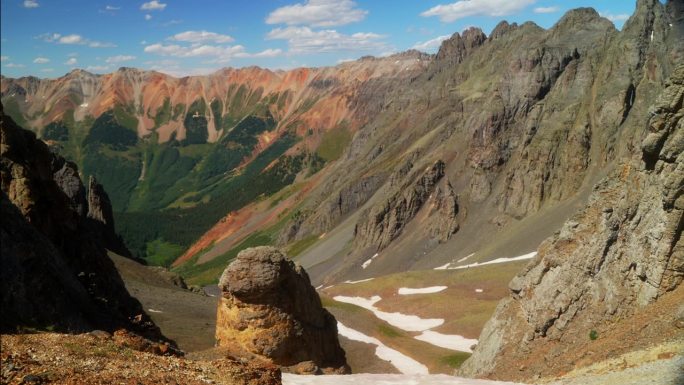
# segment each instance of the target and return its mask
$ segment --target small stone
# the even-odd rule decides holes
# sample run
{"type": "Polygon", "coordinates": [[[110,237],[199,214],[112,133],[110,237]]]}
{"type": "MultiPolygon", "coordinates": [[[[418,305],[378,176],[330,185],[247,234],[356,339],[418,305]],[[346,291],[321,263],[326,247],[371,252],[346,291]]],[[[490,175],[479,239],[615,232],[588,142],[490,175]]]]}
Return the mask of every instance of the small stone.
{"type": "Polygon", "coordinates": [[[39,384],[43,383],[43,378],[37,375],[31,374],[30,374],[23,377],[22,382],[24,384],[39,384]]]}

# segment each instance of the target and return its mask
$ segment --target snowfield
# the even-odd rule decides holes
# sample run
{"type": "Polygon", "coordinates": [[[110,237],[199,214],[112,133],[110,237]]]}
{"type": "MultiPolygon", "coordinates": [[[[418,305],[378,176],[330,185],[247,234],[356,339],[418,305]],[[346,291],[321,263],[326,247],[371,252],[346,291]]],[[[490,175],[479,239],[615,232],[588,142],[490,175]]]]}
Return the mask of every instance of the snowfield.
{"type": "Polygon", "coordinates": [[[296,375],[283,373],[282,378],[284,385],[516,385],[515,383],[486,380],[469,379],[465,378],[446,375],[409,375],[387,374],[363,374],[341,375],[326,375],[316,376],[296,375]]]}
{"type": "Polygon", "coordinates": [[[506,258],[498,258],[490,261],[482,262],[478,262],[470,264],[451,267],[452,263],[448,263],[444,265],[434,268],[434,270],[447,270],[462,269],[481,266],[486,265],[503,263],[524,260],[533,258],[537,255],[536,251],[516,257],[506,258]]]}
{"type": "Polygon", "coordinates": [[[380,254],[376,253],[371,258],[367,260],[362,264],[362,268],[365,269],[371,264],[376,257],[380,254]]]}
{"type": "Polygon", "coordinates": [[[445,290],[448,286],[432,286],[434,287],[418,288],[405,288],[403,287],[398,289],[398,294],[401,295],[425,294],[436,293],[445,290]]]}
{"type": "Polygon", "coordinates": [[[403,374],[428,374],[428,368],[424,365],[405,355],[395,350],[388,347],[377,339],[366,335],[353,329],[347,327],[338,321],[337,325],[339,334],[351,340],[377,345],[375,353],[380,359],[390,362],[394,366],[403,374]]]}
{"type": "Polygon", "coordinates": [[[420,333],[420,335],[413,337],[419,340],[430,343],[430,344],[448,349],[471,353],[472,353],[471,345],[472,346],[478,343],[478,339],[469,339],[459,335],[449,335],[427,330],[420,333]]]}
{"type": "Polygon", "coordinates": [[[383,299],[376,295],[370,298],[339,296],[332,297],[335,301],[347,303],[362,307],[373,312],[376,317],[383,320],[396,327],[406,331],[424,331],[442,325],[445,319],[424,319],[414,315],[408,315],[396,312],[396,313],[383,312],[373,305],[383,299]]]}
{"type": "MultiPolygon", "coordinates": [[[[366,279],[357,280],[351,281],[353,280],[347,280],[342,283],[349,284],[354,284],[358,283],[367,282],[372,280],[375,278],[368,278],[366,279]]],[[[330,285],[329,287],[331,287],[330,285]]]]}

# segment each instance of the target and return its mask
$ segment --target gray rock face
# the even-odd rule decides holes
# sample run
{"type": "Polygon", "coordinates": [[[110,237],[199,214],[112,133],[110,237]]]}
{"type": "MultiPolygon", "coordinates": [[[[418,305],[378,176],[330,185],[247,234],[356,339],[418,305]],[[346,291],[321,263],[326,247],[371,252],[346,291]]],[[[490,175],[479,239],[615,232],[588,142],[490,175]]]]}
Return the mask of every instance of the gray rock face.
{"type": "Polygon", "coordinates": [[[102,224],[108,228],[114,228],[114,222],[113,213],[109,197],[101,184],[98,183],[94,176],[90,176],[89,180],[88,197],[88,217],[102,224]]]}
{"type": "Polygon", "coordinates": [[[447,179],[442,185],[438,185],[432,196],[429,216],[428,233],[431,237],[436,238],[439,242],[443,243],[449,240],[459,229],[459,225],[458,216],[459,212],[458,199],[450,182],[447,179]]]}
{"type": "Polygon", "coordinates": [[[616,320],[629,318],[638,309],[655,302],[664,295],[678,288],[684,279],[684,242],[680,239],[684,225],[684,136],[684,65],[676,69],[652,108],[641,148],[641,155],[627,159],[596,186],[587,206],[566,223],[559,233],[541,244],[538,257],[510,282],[511,295],[500,303],[493,317],[486,325],[474,354],[462,367],[461,375],[528,378],[536,374],[549,375],[555,370],[567,370],[564,357],[581,356],[575,341],[585,336],[588,330],[596,330],[599,335],[609,329],[616,320]],[[547,350],[553,347],[555,367],[546,362],[533,362],[513,375],[504,368],[515,367],[527,357],[547,350]]]}
{"type": "Polygon", "coordinates": [[[131,257],[131,253],[125,245],[122,238],[116,233],[112,205],[108,195],[101,184],[99,184],[94,176],[90,176],[89,180],[88,197],[88,211],[87,216],[90,220],[90,225],[96,229],[96,233],[99,234],[100,240],[106,248],[123,256],[131,257]]]}
{"type": "MultiPolygon", "coordinates": [[[[444,177],[445,164],[442,160],[438,160],[424,170],[415,170],[407,177],[402,185],[398,185],[396,177],[391,178],[395,187],[384,201],[377,204],[361,216],[361,221],[356,225],[354,242],[357,248],[371,248],[379,251],[387,247],[392,240],[399,236],[406,225],[418,212],[428,200],[435,190],[437,183],[444,177]]],[[[399,174],[408,172],[400,168],[399,174]]],[[[444,206],[449,205],[445,201],[444,206]]]]}
{"type": "Polygon", "coordinates": [[[290,260],[277,249],[270,247],[258,247],[243,250],[224,271],[218,284],[223,295],[218,304],[216,334],[218,345],[241,351],[238,355],[255,355],[294,372],[322,373],[349,373],[344,351],[340,347],[337,335],[337,324],[335,318],[324,308],[304,269],[290,260]]]}
{"type": "Polygon", "coordinates": [[[72,209],[77,212],[79,216],[86,216],[86,200],[85,189],[79,175],[77,166],[73,162],[65,161],[64,159],[55,157],[53,161],[52,169],[55,170],[53,174],[55,182],[69,199],[72,209]]]}

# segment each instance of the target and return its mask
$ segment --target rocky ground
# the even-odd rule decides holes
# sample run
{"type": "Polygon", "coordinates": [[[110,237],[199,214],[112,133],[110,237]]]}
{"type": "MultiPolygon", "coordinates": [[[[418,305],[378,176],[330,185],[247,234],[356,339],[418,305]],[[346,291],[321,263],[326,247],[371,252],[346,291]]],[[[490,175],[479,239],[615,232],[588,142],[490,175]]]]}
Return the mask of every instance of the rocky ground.
{"type": "Polygon", "coordinates": [[[2,350],[0,357],[2,368],[1,383],[6,384],[40,384],[44,383],[77,385],[114,384],[129,384],[133,385],[154,384],[202,385],[207,384],[248,385],[275,385],[281,383],[279,370],[274,367],[259,367],[226,359],[199,361],[195,361],[173,356],[164,356],[136,350],[139,346],[133,337],[129,336],[110,335],[104,332],[93,332],[77,335],[43,333],[2,336],[2,350]]]}

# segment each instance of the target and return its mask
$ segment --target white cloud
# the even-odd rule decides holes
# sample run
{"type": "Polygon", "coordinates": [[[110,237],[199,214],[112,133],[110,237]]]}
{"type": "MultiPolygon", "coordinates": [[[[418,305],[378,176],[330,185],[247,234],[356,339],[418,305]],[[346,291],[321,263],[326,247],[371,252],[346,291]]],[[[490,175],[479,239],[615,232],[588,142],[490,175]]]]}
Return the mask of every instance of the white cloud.
{"type": "Polygon", "coordinates": [[[107,63],[111,64],[124,62],[129,61],[136,59],[136,57],[131,55],[119,55],[115,56],[109,57],[104,61],[107,63]]]}
{"type": "Polygon", "coordinates": [[[471,16],[502,16],[514,13],[519,11],[530,5],[534,4],[537,0],[461,0],[448,4],[438,5],[423,12],[421,16],[426,17],[437,16],[443,22],[451,22],[471,16]]]}
{"type": "Polygon", "coordinates": [[[36,39],[40,39],[46,42],[54,42],[58,40],[62,35],[57,33],[45,33],[35,37],[36,39]]]}
{"type": "Polygon", "coordinates": [[[35,8],[39,7],[39,3],[37,1],[33,0],[25,0],[23,3],[23,7],[28,8],[35,8]]]}
{"type": "Polygon", "coordinates": [[[344,25],[363,20],[368,13],[368,11],[356,8],[355,2],[351,0],[309,0],[304,3],[300,3],[279,8],[270,13],[266,20],[267,24],[307,25],[317,27],[327,27],[344,25]]]}
{"type": "Polygon", "coordinates": [[[26,66],[22,64],[11,63],[7,63],[5,66],[5,67],[10,68],[23,68],[26,66]]]}
{"type": "Polygon", "coordinates": [[[63,63],[68,66],[73,66],[77,64],[77,59],[75,57],[71,57],[71,58],[67,60],[67,61],[63,63]]]}
{"type": "Polygon", "coordinates": [[[245,52],[245,48],[241,45],[231,46],[197,45],[189,46],[183,46],[175,44],[167,45],[156,43],[145,47],[143,52],[157,54],[163,56],[184,57],[213,57],[222,61],[227,61],[236,56],[236,54],[245,52]]]}
{"type": "Polygon", "coordinates": [[[58,39],[58,43],[63,44],[83,44],[84,40],[82,36],[75,34],[71,34],[69,35],[63,36],[58,39]]]}
{"type": "Polygon", "coordinates": [[[554,13],[559,11],[559,7],[555,6],[550,6],[548,7],[538,7],[533,9],[534,13],[541,14],[554,13]]]}
{"type": "Polygon", "coordinates": [[[116,11],[121,9],[121,7],[117,7],[109,5],[106,5],[105,10],[108,11],[116,11]]]}
{"type": "Polygon", "coordinates": [[[279,56],[284,52],[280,49],[272,49],[270,48],[257,53],[239,53],[235,54],[235,57],[244,58],[270,58],[279,56]]]}
{"type": "Polygon", "coordinates": [[[290,52],[294,53],[311,52],[325,52],[387,50],[387,45],[383,40],[384,36],[373,33],[365,33],[361,32],[348,35],[340,33],[334,30],[326,30],[314,31],[307,27],[288,27],[274,29],[268,33],[267,39],[278,40],[287,40],[290,52]]]}
{"type": "Polygon", "coordinates": [[[38,64],[45,64],[50,62],[50,59],[43,57],[38,57],[33,60],[33,63],[38,64]]]}
{"type": "Polygon", "coordinates": [[[116,45],[112,43],[104,42],[94,41],[87,39],[80,35],[76,34],[62,35],[58,33],[45,33],[34,37],[40,39],[46,42],[53,43],[69,45],[87,45],[93,48],[107,48],[116,47],[116,45]]]}
{"type": "Polygon", "coordinates": [[[90,66],[86,67],[86,71],[95,72],[105,72],[109,71],[110,67],[108,66],[94,65],[96,66],[90,66]]]}
{"type": "Polygon", "coordinates": [[[623,22],[629,19],[631,15],[625,14],[615,14],[605,13],[601,12],[600,15],[601,16],[615,23],[616,22],[623,22]]]}
{"type": "Polygon", "coordinates": [[[442,42],[450,37],[450,35],[444,35],[422,42],[416,43],[412,48],[420,51],[427,52],[431,52],[439,48],[442,42]]]}
{"type": "Polygon", "coordinates": [[[9,56],[0,56],[0,62],[8,61],[9,60],[9,56]]]}
{"type": "Polygon", "coordinates": [[[90,41],[89,43],[88,41],[88,46],[92,48],[112,48],[117,47],[117,45],[112,43],[103,42],[95,41],[90,41]]]}
{"type": "Polygon", "coordinates": [[[231,36],[219,34],[218,33],[205,31],[187,31],[179,33],[169,38],[171,40],[194,43],[212,42],[221,44],[222,43],[228,43],[234,41],[234,40],[231,36]]]}
{"type": "Polygon", "coordinates": [[[146,21],[148,21],[152,19],[152,15],[149,14],[145,14],[144,17],[146,21]]]}
{"type": "Polygon", "coordinates": [[[161,3],[157,0],[153,0],[142,4],[140,8],[142,10],[152,11],[159,10],[163,10],[166,8],[167,4],[163,3],[161,3]]]}

